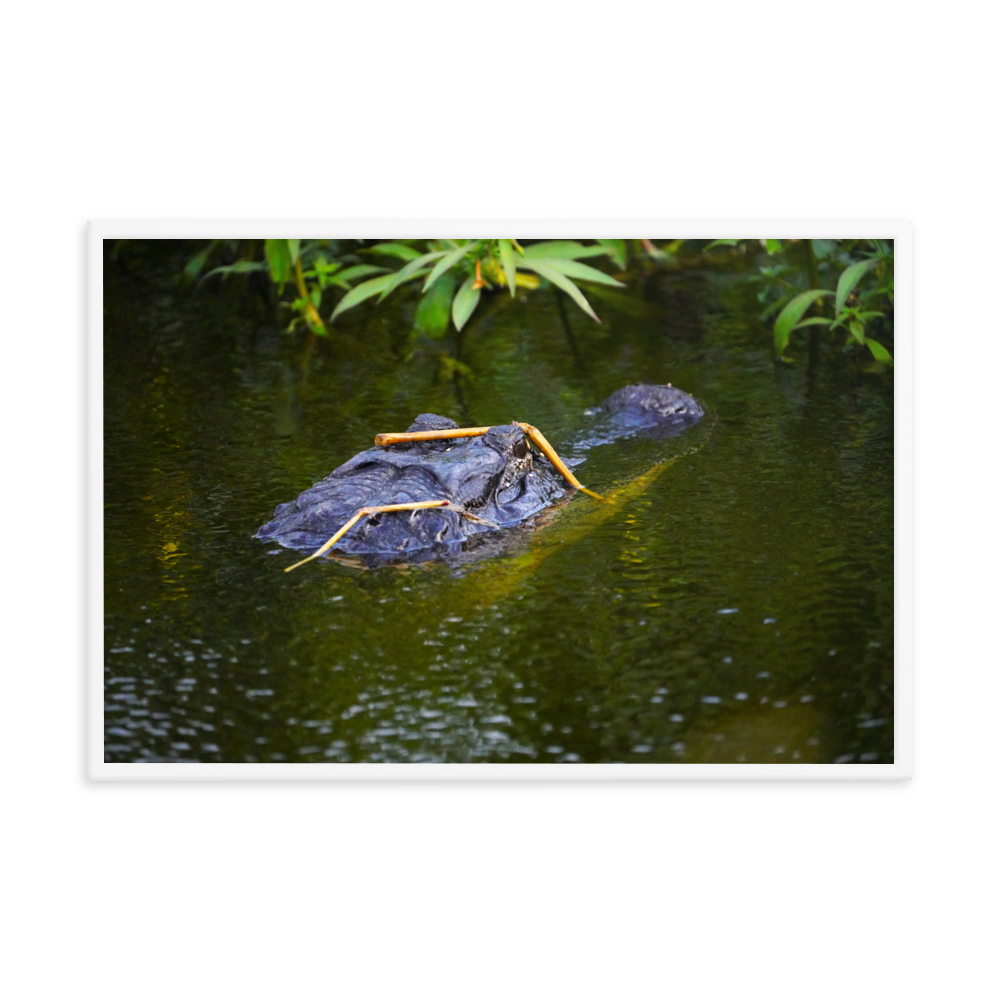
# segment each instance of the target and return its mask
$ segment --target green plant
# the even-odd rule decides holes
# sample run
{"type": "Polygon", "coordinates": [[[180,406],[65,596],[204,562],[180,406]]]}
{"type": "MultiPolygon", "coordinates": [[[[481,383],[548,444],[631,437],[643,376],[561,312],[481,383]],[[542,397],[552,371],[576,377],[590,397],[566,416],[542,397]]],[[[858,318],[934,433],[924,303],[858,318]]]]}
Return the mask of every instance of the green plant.
{"type": "Polygon", "coordinates": [[[587,258],[606,256],[619,263],[625,260],[625,240],[602,240],[590,246],[571,240],[554,240],[523,246],[516,239],[479,239],[463,241],[446,239],[421,241],[422,250],[403,243],[383,243],[366,249],[366,254],[399,259],[403,264],[396,270],[365,281],[351,289],[340,301],[331,316],[331,320],[368,299],[378,297],[379,303],[402,285],[422,279],[421,296],[414,322],[418,329],[433,335],[443,333],[450,320],[458,331],[464,327],[479,304],[483,291],[505,287],[513,297],[519,287],[533,290],[544,280],[564,292],[595,322],[600,320],[576,282],[587,282],[619,288],[625,285],[610,275],[581,261],[587,258]]]}
{"type": "Polygon", "coordinates": [[[873,254],[850,264],[839,274],[836,290],[810,289],[795,295],[779,313],[774,326],[774,343],[776,355],[782,359],[793,331],[812,326],[828,328],[831,332],[839,328],[845,329],[854,343],[867,347],[876,360],[891,365],[894,359],[882,343],[871,336],[869,324],[886,316],[885,310],[866,308],[872,301],[886,299],[891,308],[893,291],[892,254],[881,241],[873,241],[875,249],[873,254]],[[830,296],[834,297],[834,317],[814,316],[803,319],[804,313],[815,303],[830,296]],[[874,273],[877,279],[875,286],[865,290],[859,290],[860,284],[868,273],[874,273]]]}
{"type": "MultiPolygon", "coordinates": [[[[554,240],[523,246],[515,239],[439,240],[392,241],[353,249],[347,254],[331,252],[328,241],[281,239],[263,240],[263,259],[256,259],[256,241],[209,241],[184,268],[184,277],[193,281],[219,253],[238,260],[209,269],[200,280],[267,271],[281,296],[290,283],[297,295],[286,304],[294,313],[289,329],[302,324],[318,335],[328,334],[327,324],[348,310],[376,296],[379,303],[403,285],[424,279],[414,321],[416,331],[440,337],[451,323],[461,331],[479,304],[483,291],[507,287],[513,296],[517,288],[536,289],[544,280],[565,292],[588,315],[601,322],[576,282],[588,282],[619,288],[624,284],[608,274],[581,261],[587,258],[606,256],[621,268],[629,262],[628,240],[604,239],[588,246],[573,240],[554,240]],[[331,289],[344,292],[326,322],[323,307],[325,295],[331,289]],[[396,268],[360,261],[359,257],[400,263],[396,268]]],[[[642,241],[650,255],[661,253],[647,241],[642,241]]]]}
{"type": "MultiPolygon", "coordinates": [[[[211,269],[201,278],[202,282],[213,276],[243,275],[254,272],[268,272],[281,296],[290,282],[297,296],[287,305],[293,313],[289,331],[302,323],[315,334],[326,335],[328,330],[321,314],[324,296],[331,289],[350,292],[355,281],[385,272],[387,268],[366,263],[349,263],[357,259],[353,253],[342,254],[331,244],[335,241],[287,239],[264,239],[263,244],[263,260],[254,259],[257,241],[246,241],[241,259],[211,269]]],[[[185,266],[185,276],[192,279],[198,275],[215,252],[221,248],[228,249],[230,254],[240,251],[240,243],[216,240],[210,242],[185,266]]]]}
{"type": "MultiPolygon", "coordinates": [[[[847,333],[848,341],[866,347],[877,361],[892,365],[892,355],[879,340],[874,339],[870,331],[878,320],[890,321],[893,300],[893,255],[891,246],[883,240],[809,240],[787,241],[767,239],[759,241],[776,263],[758,267],[759,299],[765,307],[761,318],[776,314],[773,329],[775,355],[783,361],[793,332],[811,327],[825,328],[830,332],[842,329],[847,333]],[[814,307],[819,309],[832,297],[833,315],[805,315],[814,307]],[[836,289],[820,287],[824,279],[831,283],[836,277],[836,289]],[[800,282],[803,278],[810,287],[802,291],[800,282]]],[[[708,244],[703,252],[722,246],[729,247],[746,246],[755,242],[721,238],[708,244]]]]}

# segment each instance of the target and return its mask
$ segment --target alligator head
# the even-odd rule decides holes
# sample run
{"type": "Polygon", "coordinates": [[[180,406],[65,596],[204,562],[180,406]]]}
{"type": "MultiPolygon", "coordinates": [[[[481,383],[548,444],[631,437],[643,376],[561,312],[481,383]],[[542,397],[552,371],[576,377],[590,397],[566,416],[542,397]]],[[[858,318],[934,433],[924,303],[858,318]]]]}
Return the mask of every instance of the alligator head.
{"type": "Polygon", "coordinates": [[[625,438],[637,436],[657,438],[674,437],[693,425],[704,415],[704,411],[693,397],[671,385],[630,384],[616,391],[598,406],[585,411],[587,416],[596,418],[594,425],[575,445],[576,450],[583,450],[625,438]]]}
{"type": "MultiPolygon", "coordinates": [[[[349,554],[378,553],[383,561],[408,561],[414,557],[431,558],[456,554],[469,539],[494,529],[520,524],[569,490],[565,482],[545,460],[532,456],[524,431],[516,424],[491,427],[482,437],[422,441],[362,451],[288,504],[278,505],[273,520],[261,527],[255,537],[275,540],[289,548],[314,549],[320,546],[360,508],[433,500],[447,500],[451,506],[374,514],[358,524],[338,542],[338,551],[349,554]]],[[[446,417],[422,413],[408,431],[453,429],[459,426],[446,417]]]]}

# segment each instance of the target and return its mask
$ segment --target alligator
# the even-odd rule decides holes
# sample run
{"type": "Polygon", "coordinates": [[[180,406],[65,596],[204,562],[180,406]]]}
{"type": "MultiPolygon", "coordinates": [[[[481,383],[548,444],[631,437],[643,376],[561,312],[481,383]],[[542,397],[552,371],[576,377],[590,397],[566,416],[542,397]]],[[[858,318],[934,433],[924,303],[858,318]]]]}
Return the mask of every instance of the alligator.
{"type": "MultiPolygon", "coordinates": [[[[405,433],[377,435],[375,447],[359,453],[289,503],[277,505],[273,517],[253,537],[298,550],[316,550],[310,558],[336,547],[336,554],[360,557],[364,566],[437,560],[452,565],[504,552],[506,534],[579,489],[586,490],[535,427],[517,422],[490,427],[460,428],[453,420],[434,414],[420,414],[405,433]]],[[[632,436],[665,437],[681,433],[705,415],[695,399],[672,385],[631,384],[615,392],[598,407],[584,411],[594,422],[573,447],[577,452],[632,436]]]]}

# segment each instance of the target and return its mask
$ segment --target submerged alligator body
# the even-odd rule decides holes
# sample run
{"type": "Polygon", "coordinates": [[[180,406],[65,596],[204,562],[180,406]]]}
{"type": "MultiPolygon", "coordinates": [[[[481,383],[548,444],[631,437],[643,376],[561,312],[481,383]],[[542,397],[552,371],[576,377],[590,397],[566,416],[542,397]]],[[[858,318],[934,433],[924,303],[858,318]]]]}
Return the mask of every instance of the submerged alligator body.
{"type": "MultiPolygon", "coordinates": [[[[492,427],[482,436],[418,441],[362,451],[291,502],[277,506],[273,518],[253,536],[299,550],[317,550],[362,508],[429,501],[448,501],[446,506],[373,514],[359,521],[336,543],[336,554],[359,556],[366,565],[432,560],[454,563],[503,551],[502,531],[520,525],[574,489],[547,460],[532,453],[524,429],[517,423],[492,427]]],[[[620,389],[587,415],[596,418],[591,431],[573,446],[579,451],[634,435],[662,437],[676,435],[704,416],[701,407],[691,396],[671,386],[630,385],[620,389]]],[[[421,414],[408,430],[412,432],[457,429],[453,420],[432,414],[421,414]]]]}

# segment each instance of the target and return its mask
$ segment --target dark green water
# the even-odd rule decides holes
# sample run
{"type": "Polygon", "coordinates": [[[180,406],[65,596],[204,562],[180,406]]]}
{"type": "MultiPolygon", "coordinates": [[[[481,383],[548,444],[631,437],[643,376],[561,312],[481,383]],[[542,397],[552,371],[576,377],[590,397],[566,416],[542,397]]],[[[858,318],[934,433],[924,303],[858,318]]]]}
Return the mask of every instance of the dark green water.
{"type": "Polygon", "coordinates": [[[630,305],[620,309],[595,296],[602,327],[568,307],[564,318],[552,293],[542,290],[515,301],[497,296],[457,341],[410,340],[412,298],[356,310],[335,336],[312,345],[282,332],[272,310],[245,282],[181,291],[173,280],[191,252],[176,244],[156,243],[122,248],[105,262],[105,447],[106,761],[891,762],[893,635],[892,372],[830,345],[777,370],[744,273],[689,271],[655,274],[629,288],[630,305]],[[285,575],[296,555],[250,538],[274,510],[386,431],[404,429],[418,412],[432,411],[474,424],[529,420],[558,445],[587,425],[581,411],[632,381],[671,382],[696,395],[711,417],[675,443],[624,443],[594,451],[577,473],[586,485],[611,495],[641,473],[674,458],[641,494],[596,518],[596,502],[579,494],[517,553],[454,573],[443,566],[361,570],[324,560],[285,575]],[[475,377],[456,382],[441,366],[442,350],[471,367],[475,377]]]}

